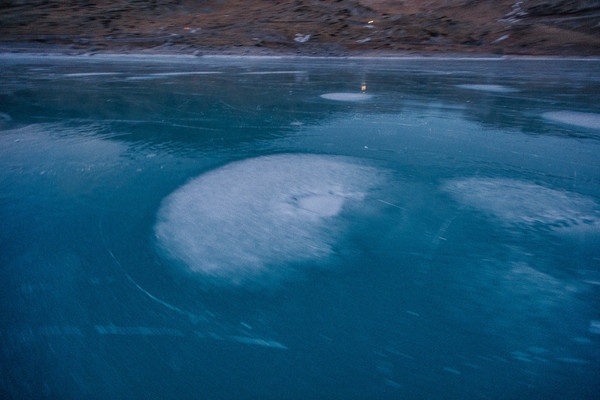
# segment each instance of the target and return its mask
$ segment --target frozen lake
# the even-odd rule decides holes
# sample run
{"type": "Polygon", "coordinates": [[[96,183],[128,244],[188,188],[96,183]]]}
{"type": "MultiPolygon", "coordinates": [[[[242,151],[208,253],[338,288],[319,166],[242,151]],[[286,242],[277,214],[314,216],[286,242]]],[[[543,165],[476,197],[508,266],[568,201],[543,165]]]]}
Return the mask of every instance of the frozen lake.
{"type": "Polygon", "coordinates": [[[76,57],[0,55],[0,398],[321,399],[596,399],[600,388],[600,60],[456,59],[349,59],[91,56],[76,57]]]}

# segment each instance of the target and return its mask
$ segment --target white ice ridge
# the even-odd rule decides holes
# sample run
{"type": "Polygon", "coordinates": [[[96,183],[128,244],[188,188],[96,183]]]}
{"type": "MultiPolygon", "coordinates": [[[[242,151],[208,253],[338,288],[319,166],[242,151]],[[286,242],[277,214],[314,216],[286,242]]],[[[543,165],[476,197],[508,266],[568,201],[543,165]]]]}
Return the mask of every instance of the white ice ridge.
{"type": "Polygon", "coordinates": [[[600,206],[591,198],[570,192],[551,189],[543,186],[518,180],[499,178],[466,178],[449,181],[444,185],[444,189],[452,194],[459,202],[492,215],[504,222],[510,224],[542,224],[552,229],[559,229],[589,226],[595,228],[600,227],[600,206]]]}
{"type": "Polygon", "coordinates": [[[492,92],[501,93],[509,93],[518,92],[518,90],[507,86],[492,84],[460,84],[455,87],[473,90],[492,92]]]}
{"type": "Polygon", "coordinates": [[[381,175],[376,168],[362,164],[357,160],[346,157],[302,154],[281,154],[238,161],[199,176],[175,191],[164,200],[158,213],[155,231],[158,246],[166,256],[183,264],[187,270],[207,278],[214,278],[226,284],[240,284],[252,281],[268,281],[286,276],[286,265],[326,257],[332,253],[332,246],[343,225],[338,217],[346,207],[362,200],[370,189],[377,185],[381,175]]]}
{"type": "Polygon", "coordinates": [[[595,130],[600,130],[600,114],[594,113],[590,113],[570,111],[556,111],[552,112],[547,112],[542,115],[546,119],[556,122],[587,128],[595,130]]]}
{"type": "Polygon", "coordinates": [[[372,95],[363,93],[348,93],[340,92],[338,93],[328,93],[320,95],[320,97],[326,99],[330,100],[343,101],[360,101],[367,100],[373,97],[372,95]]]}

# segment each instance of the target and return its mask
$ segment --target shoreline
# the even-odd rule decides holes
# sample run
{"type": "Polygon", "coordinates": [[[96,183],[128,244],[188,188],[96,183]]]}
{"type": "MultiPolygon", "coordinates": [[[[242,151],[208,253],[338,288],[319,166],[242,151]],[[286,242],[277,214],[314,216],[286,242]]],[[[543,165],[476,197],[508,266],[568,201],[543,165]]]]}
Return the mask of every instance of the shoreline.
{"type": "Polygon", "coordinates": [[[325,52],[311,51],[300,52],[292,50],[229,46],[220,48],[208,47],[204,48],[198,47],[191,48],[184,46],[162,46],[147,48],[123,48],[117,47],[108,49],[94,50],[69,46],[38,44],[27,42],[0,42],[0,57],[14,56],[31,57],[78,57],[98,58],[136,58],[161,57],[193,59],[212,58],[251,58],[276,59],[295,58],[318,59],[375,59],[404,60],[415,59],[448,60],[559,60],[586,61],[600,61],[600,56],[570,55],[507,54],[498,54],[482,52],[477,52],[409,50],[348,50],[336,52],[329,51],[325,52]]]}

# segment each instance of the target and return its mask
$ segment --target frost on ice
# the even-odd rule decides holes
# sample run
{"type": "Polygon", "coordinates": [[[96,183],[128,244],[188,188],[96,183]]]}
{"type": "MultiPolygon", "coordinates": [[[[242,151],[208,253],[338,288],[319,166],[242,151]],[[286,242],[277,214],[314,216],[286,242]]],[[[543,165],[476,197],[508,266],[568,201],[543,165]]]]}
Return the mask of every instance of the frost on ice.
{"type": "Polygon", "coordinates": [[[325,99],[339,101],[361,101],[370,99],[373,96],[368,94],[362,93],[348,93],[341,92],[337,93],[330,93],[322,94],[320,97],[325,99]]]}
{"type": "Polygon", "coordinates": [[[491,92],[500,93],[511,93],[518,92],[518,90],[514,88],[502,85],[492,84],[460,84],[455,87],[472,90],[491,92]]]}
{"type": "Polygon", "coordinates": [[[547,112],[542,115],[545,119],[552,121],[566,124],[581,127],[600,131],[600,114],[570,111],[555,111],[551,112],[547,112]]]}
{"type": "Polygon", "coordinates": [[[444,185],[444,189],[460,202],[466,205],[480,210],[495,217],[506,224],[533,225],[542,225],[555,230],[588,226],[596,228],[600,226],[600,209],[597,203],[591,198],[570,192],[551,189],[543,186],[518,180],[499,178],[466,178],[449,181],[444,185]]]}
{"type": "Polygon", "coordinates": [[[190,272],[230,284],[240,284],[250,281],[276,279],[285,275],[286,264],[319,259],[331,255],[336,236],[344,226],[337,220],[346,208],[359,204],[380,179],[380,174],[376,168],[364,165],[355,159],[344,157],[298,154],[284,154],[254,158],[232,163],[198,177],[176,190],[164,200],[158,213],[155,228],[158,246],[166,256],[179,262],[190,272]]]}

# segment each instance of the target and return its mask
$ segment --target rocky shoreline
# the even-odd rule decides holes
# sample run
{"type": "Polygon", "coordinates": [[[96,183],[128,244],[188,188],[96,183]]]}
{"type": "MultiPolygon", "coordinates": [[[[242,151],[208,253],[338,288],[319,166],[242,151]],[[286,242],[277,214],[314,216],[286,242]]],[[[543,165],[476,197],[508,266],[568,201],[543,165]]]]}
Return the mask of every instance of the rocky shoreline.
{"type": "Polygon", "coordinates": [[[333,1],[309,0],[280,1],[276,0],[165,0],[143,1],[112,0],[104,2],[39,0],[35,1],[9,0],[0,3],[0,52],[59,52],[65,54],[92,54],[101,53],[275,55],[326,56],[373,55],[384,56],[410,54],[465,54],[563,56],[578,57],[600,56],[600,3],[594,0],[497,0],[493,1],[453,0],[438,1],[340,0],[333,1]]]}

